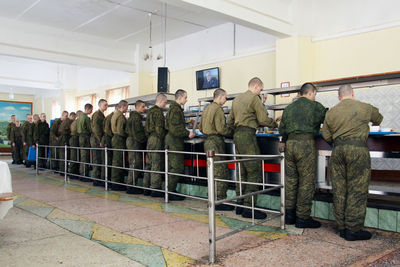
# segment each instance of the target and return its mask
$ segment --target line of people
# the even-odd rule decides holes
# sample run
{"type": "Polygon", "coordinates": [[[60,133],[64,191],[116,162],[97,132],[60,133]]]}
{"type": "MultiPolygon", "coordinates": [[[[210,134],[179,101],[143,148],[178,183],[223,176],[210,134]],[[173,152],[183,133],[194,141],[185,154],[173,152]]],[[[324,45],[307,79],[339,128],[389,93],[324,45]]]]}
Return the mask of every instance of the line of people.
{"type": "MultiPolygon", "coordinates": [[[[363,230],[370,175],[370,158],[366,142],[369,132],[369,121],[378,126],[384,119],[376,107],[354,100],[354,90],[348,85],[341,86],[338,91],[340,103],[328,111],[324,106],[315,100],[317,89],[312,83],[305,83],[300,89],[299,98],[284,110],[278,130],[282,136],[280,150],[285,153],[286,193],[285,224],[294,224],[299,228],[319,228],[321,224],[310,217],[316,182],[317,156],[315,145],[315,138],[320,132],[322,123],[322,137],[329,143],[334,145],[330,165],[333,188],[334,215],[338,224],[339,235],[349,241],[370,239],[372,234],[363,230]]],[[[105,118],[104,113],[108,107],[107,100],[101,99],[98,104],[100,108],[89,118],[93,108],[91,104],[86,104],[84,112],[70,113],[64,111],[60,119],[56,120],[49,130],[44,113],[39,120],[35,114],[32,133],[32,143],[25,144],[58,145],[70,144],[68,146],[86,148],[77,153],[77,149],[70,149],[70,160],[69,171],[72,179],[80,175],[83,181],[88,181],[90,161],[90,147],[93,154],[93,164],[92,177],[98,179],[94,181],[94,186],[103,186],[106,170],[103,166],[106,154],[97,149],[105,147],[115,149],[107,152],[107,162],[114,167],[107,170],[108,176],[112,179],[112,190],[127,190],[127,193],[149,195],[153,197],[164,197],[161,187],[165,162],[163,152],[147,152],[145,164],[142,153],[128,152],[128,166],[138,170],[145,169],[153,172],[127,171],[123,169],[125,165],[124,149],[143,150],[162,150],[166,147],[172,151],[184,151],[184,138],[193,138],[195,134],[185,128],[185,121],[183,107],[187,101],[187,92],[181,89],[177,91],[165,117],[163,111],[167,103],[167,97],[162,92],[156,96],[155,105],[147,111],[144,101],[138,100],[128,119],[124,115],[128,108],[128,103],[121,99],[114,111],[105,118]],[[143,177],[143,186],[146,190],[123,186],[126,174],[128,185],[138,185],[138,179],[143,177]],[[146,111],[146,121],[143,125],[143,116],[146,111]]],[[[227,92],[222,89],[215,89],[213,96],[213,102],[203,111],[199,127],[206,136],[204,151],[213,150],[218,154],[225,154],[224,137],[233,137],[237,154],[259,155],[260,151],[257,142],[256,131],[259,126],[277,128],[279,119],[275,120],[269,117],[260,95],[264,87],[262,80],[256,77],[249,81],[247,91],[239,95],[233,101],[227,121],[222,106],[226,103],[227,92]]],[[[241,164],[241,176],[243,182],[260,183],[262,178],[261,164],[256,161],[246,161],[241,164]]],[[[184,154],[170,153],[168,159],[168,172],[184,174],[184,154]]],[[[215,179],[230,179],[227,164],[216,164],[214,173],[215,179]]],[[[258,190],[258,185],[243,184],[236,187],[236,195],[247,194],[258,190]]],[[[225,199],[229,183],[217,182],[217,199],[225,199]]],[[[180,176],[168,175],[168,192],[175,192],[180,176]]],[[[250,219],[253,215],[251,208],[236,207],[236,214],[250,219]]],[[[65,167],[62,162],[53,161],[52,169],[63,171],[65,167]]],[[[233,206],[222,204],[216,206],[216,210],[234,210],[233,206]]],[[[255,219],[263,219],[268,215],[255,209],[254,214],[255,219]]],[[[57,153],[59,158],[63,159],[65,151],[61,148],[53,151],[53,159],[57,153]]],[[[237,203],[246,206],[251,206],[251,197],[237,203]]],[[[184,200],[182,196],[170,194],[169,200],[184,200]]],[[[39,149],[39,156],[43,157],[45,153],[44,149],[39,149]]],[[[41,159],[38,166],[45,167],[45,162],[41,159]]],[[[257,204],[257,195],[253,199],[257,204]]],[[[216,157],[217,162],[223,158],[216,157]]]]}

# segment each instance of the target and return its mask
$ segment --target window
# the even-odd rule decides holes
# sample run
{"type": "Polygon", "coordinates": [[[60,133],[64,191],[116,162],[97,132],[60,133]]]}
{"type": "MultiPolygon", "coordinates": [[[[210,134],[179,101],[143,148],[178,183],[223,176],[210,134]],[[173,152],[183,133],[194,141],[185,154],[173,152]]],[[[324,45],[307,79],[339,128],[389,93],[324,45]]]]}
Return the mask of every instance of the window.
{"type": "Polygon", "coordinates": [[[92,94],[90,95],[80,96],[76,98],[76,103],[77,107],[76,110],[79,110],[84,111],[84,108],[85,104],[89,103],[93,105],[94,109],[97,107],[97,101],[96,103],[97,97],[96,99],[96,94],[92,94]]]}
{"type": "Polygon", "coordinates": [[[53,101],[52,104],[52,112],[51,114],[53,119],[58,118],[62,117],[61,116],[61,107],[59,103],[57,102],[59,101],[53,101]]]}
{"type": "Polygon", "coordinates": [[[121,100],[125,99],[129,97],[129,86],[125,86],[127,87],[123,87],[111,89],[106,91],[106,100],[107,100],[109,104],[116,104],[121,100]]]}

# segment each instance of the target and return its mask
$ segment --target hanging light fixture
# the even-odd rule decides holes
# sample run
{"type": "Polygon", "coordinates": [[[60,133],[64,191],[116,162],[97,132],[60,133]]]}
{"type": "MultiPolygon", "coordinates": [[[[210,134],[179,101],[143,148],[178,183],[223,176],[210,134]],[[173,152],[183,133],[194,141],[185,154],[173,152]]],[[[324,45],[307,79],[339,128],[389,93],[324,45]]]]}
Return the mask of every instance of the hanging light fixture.
{"type": "MultiPolygon", "coordinates": [[[[148,13],[149,19],[149,44],[147,53],[144,54],[143,58],[145,61],[154,59],[153,58],[152,43],[152,13],[148,13]]],[[[161,55],[158,55],[156,58],[156,60],[159,60],[163,58],[161,55]]]]}

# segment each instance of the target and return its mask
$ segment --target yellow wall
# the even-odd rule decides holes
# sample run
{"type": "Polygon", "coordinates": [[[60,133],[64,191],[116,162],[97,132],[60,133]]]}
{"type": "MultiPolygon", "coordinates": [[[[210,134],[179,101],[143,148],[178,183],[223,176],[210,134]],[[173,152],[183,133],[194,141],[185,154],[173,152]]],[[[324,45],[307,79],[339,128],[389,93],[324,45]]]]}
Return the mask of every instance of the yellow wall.
{"type": "MultiPolygon", "coordinates": [[[[198,104],[197,99],[204,97],[211,97],[214,90],[205,90],[197,91],[196,86],[195,71],[215,67],[220,67],[220,86],[228,92],[228,94],[243,92],[247,89],[247,82],[253,77],[257,76],[261,78],[265,84],[265,88],[270,88],[275,86],[275,52],[269,52],[256,55],[233,59],[212,64],[204,65],[173,72],[170,72],[170,92],[173,93],[179,89],[185,89],[188,93],[188,103],[185,105],[194,105],[198,104]]],[[[153,77],[153,94],[157,89],[157,77],[153,77]]]]}
{"type": "Polygon", "coordinates": [[[400,54],[399,50],[400,44],[400,27],[396,27],[387,29],[344,37],[315,42],[313,43],[314,59],[314,72],[313,81],[346,77],[351,76],[380,73],[385,72],[400,71],[400,54]]]}

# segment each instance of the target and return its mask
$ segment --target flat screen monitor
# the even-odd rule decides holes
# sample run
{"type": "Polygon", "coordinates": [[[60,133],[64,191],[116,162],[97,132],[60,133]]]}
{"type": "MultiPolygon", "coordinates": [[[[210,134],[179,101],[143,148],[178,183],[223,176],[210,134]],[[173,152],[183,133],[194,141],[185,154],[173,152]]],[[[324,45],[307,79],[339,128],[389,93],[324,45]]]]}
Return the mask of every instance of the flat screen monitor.
{"type": "Polygon", "coordinates": [[[219,88],[220,86],[219,67],[207,69],[196,71],[196,80],[197,90],[203,90],[219,88]]]}

